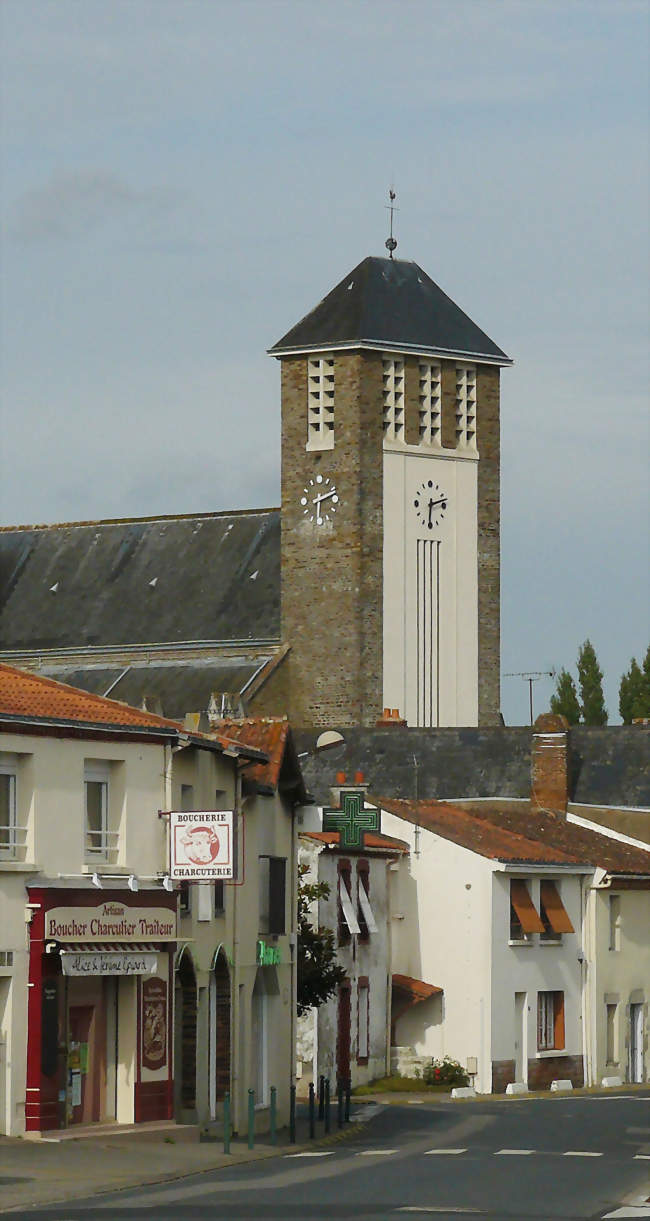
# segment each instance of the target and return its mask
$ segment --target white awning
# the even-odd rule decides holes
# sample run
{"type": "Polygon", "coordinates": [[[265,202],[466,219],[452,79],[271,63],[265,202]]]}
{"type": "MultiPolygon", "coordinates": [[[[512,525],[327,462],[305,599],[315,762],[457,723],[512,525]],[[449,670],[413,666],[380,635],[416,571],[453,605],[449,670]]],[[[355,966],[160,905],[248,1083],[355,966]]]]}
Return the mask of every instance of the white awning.
{"type": "Polygon", "coordinates": [[[353,907],[349,893],[342,875],[339,875],[339,896],[344,917],[351,934],[360,934],[360,928],[353,907]]]}
{"type": "Polygon", "coordinates": [[[378,930],[374,916],[366,890],[361,875],[358,875],[358,895],[361,908],[369,932],[376,933],[378,930]]]}
{"type": "Polygon", "coordinates": [[[158,960],[159,956],[157,952],[136,952],[130,945],[128,950],[109,951],[96,949],[79,951],[68,949],[61,951],[61,964],[63,976],[92,976],[155,975],[158,971],[158,960]]]}

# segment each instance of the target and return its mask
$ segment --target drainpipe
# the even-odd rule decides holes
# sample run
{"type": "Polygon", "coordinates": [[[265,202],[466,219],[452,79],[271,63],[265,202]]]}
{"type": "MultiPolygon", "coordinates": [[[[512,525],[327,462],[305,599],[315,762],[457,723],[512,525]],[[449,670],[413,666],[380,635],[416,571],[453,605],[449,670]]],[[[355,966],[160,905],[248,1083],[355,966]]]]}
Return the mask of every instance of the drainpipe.
{"type": "MultiPolygon", "coordinates": [[[[230,887],[233,897],[232,932],[232,958],[233,968],[231,985],[232,989],[231,1064],[231,1090],[232,1124],[234,1131],[240,1131],[239,1064],[242,1051],[240,1047],[239,980],[240,965],[237,921],[238,885],[230,887]]],[[[241,807],[241,793],[242,781],[237,762],[235,762],[235,818],[238,832],[241,807]]],[[[239,834],[237,838],[239,856],[239,834]]]]}

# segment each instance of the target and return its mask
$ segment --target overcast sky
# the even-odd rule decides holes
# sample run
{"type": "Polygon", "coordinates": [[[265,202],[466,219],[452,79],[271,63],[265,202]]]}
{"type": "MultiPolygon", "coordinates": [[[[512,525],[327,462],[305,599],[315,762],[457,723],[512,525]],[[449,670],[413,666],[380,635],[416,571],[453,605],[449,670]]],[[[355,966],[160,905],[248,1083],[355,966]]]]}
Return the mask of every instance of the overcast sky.
{"type": "MultiPolygon", "coordinates": [[[[495,0],[236,0],[2,0],[2,270],[0,524],[272,506],[279,502],[279,367],[264,351],[367,254],[384,254],[387,185],[396,182],[398,257],[415,259],[517,363],[502,376],[502,670],[527,671],[574,665],[579,644],[589,635],[605,672],[610,719],[618,721],[618,679],[633,653],[640,659],[648,642],[649,415],[648,410],[648,3],[629,0],[550,2],[495,0]]],[[[509,724],[527,720],[527,686],[519,679],[503,679],[503,708],[509,724]]],[[[551,681],[536,687],[536,712],[547,706],[551,681]]]]}

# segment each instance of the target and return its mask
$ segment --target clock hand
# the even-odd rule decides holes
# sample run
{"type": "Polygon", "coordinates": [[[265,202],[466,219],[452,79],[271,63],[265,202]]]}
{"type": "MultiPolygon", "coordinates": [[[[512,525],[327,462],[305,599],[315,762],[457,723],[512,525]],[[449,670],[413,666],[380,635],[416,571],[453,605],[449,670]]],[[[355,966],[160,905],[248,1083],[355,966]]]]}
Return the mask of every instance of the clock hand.
{"type": "Polygon", "coordinates": [[[326,499],[336,496],[336,490],[332,489],[326,493],[320,494],[314,499],[314,504],[320,503],[326,499]]]}

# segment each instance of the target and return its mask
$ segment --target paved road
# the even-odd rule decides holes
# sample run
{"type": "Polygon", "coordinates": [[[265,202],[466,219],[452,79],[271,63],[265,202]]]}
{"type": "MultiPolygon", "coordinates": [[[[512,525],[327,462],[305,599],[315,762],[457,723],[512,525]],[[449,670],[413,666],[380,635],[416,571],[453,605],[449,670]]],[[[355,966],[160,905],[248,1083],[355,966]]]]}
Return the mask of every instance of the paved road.
{"type": "Polygon", "coordinates": [[[621,1207],[626,1197],[650,1195],[650,1095],[591,1097],[389,1106],[377,1113],[362,1129],[339,1143],[312,1149],[300,1148],[295,1154],[160,1185],[20,1214],[49,1221],[143,1221],[154,1216],[157,1221],[330,1221],[354,1217],[355,1221],[400,1221],[428,1216],[454,1221],[462,1215],[494,1221],[584,1221],[608,1216],[650,1217],[650,1209],[621,1207]]]}

